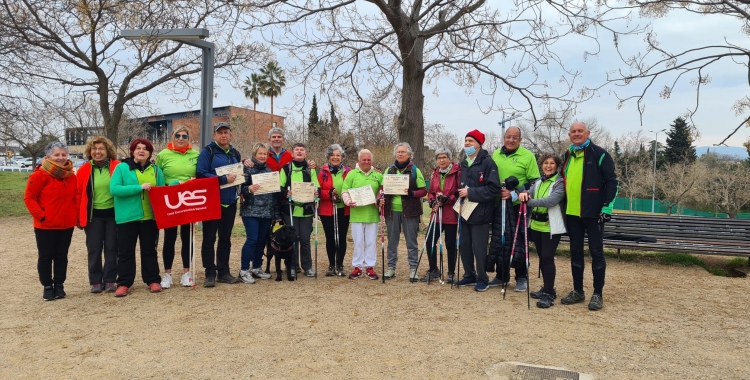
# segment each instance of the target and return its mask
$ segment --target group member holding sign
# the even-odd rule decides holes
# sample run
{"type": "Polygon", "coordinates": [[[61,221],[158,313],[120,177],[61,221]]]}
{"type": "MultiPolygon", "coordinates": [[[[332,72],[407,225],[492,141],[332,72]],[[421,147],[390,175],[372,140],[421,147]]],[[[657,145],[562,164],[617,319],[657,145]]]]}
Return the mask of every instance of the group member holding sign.
{"type": "Polygon", "coordinates": [[[390,279],[395,276],[396,270],[398,248],[402,227],[406,243],[410,271],[409,280],[413,282],[418,281],[417,268],[419,251],[417,239],[417,235],[420,219],[423,212],[421,200],[427,193],[425,180],[422,173],[411,160],[413,152],[409,144],[405,142],[397,143],[394,149],[395,162],[388,169],[384,176],[385,208],[385,217],[388,234],[388,268],[384,275],[385,279],[390,279]]]}
{"type": "Polygon", "coordinates": [[[215,287],[215,281],[232,284],[239,280],[230,274],[229,264],[231,245],[231,235],[237,211],[237,200],[239,196],[240,186],[244,181],[242,174],[241,158],[239,152],[229,144],[232,136],[230,124],[224,122],[220,122],[214,125],[213,141],[201,150],[198,160],[196,173],[199,178],[218,177],[221,189],[220,198],[222,207],[221,218],[217,220],[203,221],[203,239],[201,249],[201,254],[206,277],[204,287],[215,287]],[[216,174],[219,172],[224,173],[225,168],[230,168],[230,174],[216,174]],[[218,232],[218,244],[214,249],[215,240],[218,232]],[[232,168],[239,168],[239,176],[232,168]]]}
{"type": "Polygon", "coordinates": [[[114,204],[114,199],[110,191],[110,182],[112,174],[120,161],[116,160],[115,148],[110,140],[102,136],[97,136],[87,142],[84,151],[84,155],[89,161],[80,167],[76,174],[78,185],[77,190],[81,200],[79,209],[78,226],[84,229],[86,236],[86,243],[88,254],[88,270],[91,293],[112,292],[116,291],[117,261],[117,252],[118,248],[114,204]],[[102,251],[104,258],[102,261],[102,251]]]}
{"type": "Polygon", "coordinates": [[[350,208],[350,220],[354,247],[352,257],[353,270],[349,276],[350,279],[356,279],[364,275],[376,281],[379,277],[374,269],[377,258],[376,243],[380,216],[378,207],[376,203],[376,196],[382,184],[383,176],[372,168],[373,155],[369,150],[363,149],[358,152],[358,166],[348,174],[342,186],[342,197],[345,205],[350,208]]]}
{"type": "Polygon", "coordinates": [[[457,286],[466,286],[475,285],[474,290],[482,292],[488,289],[489,278],[486,272],[487,238],[492,220],[495,199],[501,192],[501,186],[495,163],[488,152],[481,147],[485,140],[484,134],[476,129],[466,134],[464,148],[466,159],[461,162],[460,175],[460,184],[458,192],[461,212],[460,219],[460,254],[465,273],[462,279],[457,282],[457,286]],[[467,216],[463,209],[468,202],[473,202],[473,211],[467,216]]]}
{"type": "Polygon", "coordinates": [[[242,248],[239,277],[244,283],[251,284],[255,282],[254,278],[270,279],[271,275],[263,271],[261,267],[265,243],[272,221],[280,218],[278,207],[277,194],[267,191],[261,182],[260,178],[274,176],[273,192],[279,192],[279,178],[278,173],[271,170],[267,165],[267,159],[269,150],[267,145],[263,143],[257,143],[253,146],[251,159],[254,163],[253,167],[244,167],[245,181],[241,188],[244,200],[241,205],[240,212],[246,233],[246,240],[242,248]]]}
{"type": "Polygon", "coordinates": [[[158,229],[154,216],[149,197],[147,193],[155,186],[165,186],[165,181],[162,171],[150,161],[153,150],[152,144],[147,139],[135,139],[130,146],[130,158],[126,159],[116,167],[110,182],[110,191],[114,198],[115,218],[117,224],[118,248],[118,265],[117,288],[115,292],[115,297],[123,297],[127,295],[134,282],[136,273],[136,243],[140,242],[141,269],[143,282],[147,284],[152,293],[160,292],[162,288],[157,255],[158,229]]]}
{"type": "Polygon", "coordinates": [[[68,252],[77,218],[76,208],[79,202],[77,194],[77,185],[72,163],[68,158],[68,146],[58,141],[48,143],[45,149],[45,155],[40,164],[29,177],[24,196],[24,203],[32,217],[38,252],[37,268],[40,282],[43,286],[43,300],[48,301],[65,297],[64,284],[67,274],[68,252]]]}
{"type": "Polygon", "coordinates": [[[319,182],[316,171],[308,166],[306,148],[301,142],[293,145],[293,160],[280,171],[280,182],[282,191],[287,203],[281,206],[281,211],[286,223],[294,226],[300,240],[295,250],[293,260],[293,274],[300,265],[307,277],[315,277],[316,273],[312,270],[310,239],[312,232],[315,199],[318,195],[319,182]],[[291,216],[289,214],[291,208],[291,216]]]}
{"type": "MultiPolygon", "coordinates": [[[[196,177],[196,167],[199,154],[190,144],[190,130],[185,126],[175,126],[172,135],[172,141],[157,155],[156,164],[164,172],[165,182],[169,185],[174,185],[182,183],[196,177]]],[[[175,245],[177,237],[177,226],[164,229],[163,257],[165,272],[161,282],[162,288],[169,288],[173,282],[171,273],[175,255],[175,245]]],[[[180,281],[183,286],[193,286],[193,278],[190,273],[191,224],[180,225],[181,257],[183,265],[183,274],[180,281]]]]}
{"type": "Polygon", "coordinates": [[[326,156],[328,163],[323,165],[318,175],[318,180],[320,184],[320,197],[319,214],[326,238],[326,248],[329,264],[326,276],[345,276],[343,265],[347,245],[346,238],[350,221],[350,212],[349,207],[345,206],[341,197],[343,184],[351,168],[342,164],[345,154],[343,148],[338,144],[331,144],[326,151],[326,156]]]}
{"type": "Polygon", "coordinates": [[[452,152],[447,149],[438,149],[435,153],[437,164],[432,174],[428,196],[432,212],[438,215],[436,222],[442,228],[434,229],[427,234],[425,242],[430,242],[430,252],[428,253],[429,269],[421,281],[426,282],[440,278],[442,274],[437,263],[437,252],[435,247],[442,234],[446,243],[448,258],[448,270],[447,283],[453,283],[456,260],[456,249],[457,215],[453,208],[456,202],[460,178],[460,166],[452,161],[452,152]]]}

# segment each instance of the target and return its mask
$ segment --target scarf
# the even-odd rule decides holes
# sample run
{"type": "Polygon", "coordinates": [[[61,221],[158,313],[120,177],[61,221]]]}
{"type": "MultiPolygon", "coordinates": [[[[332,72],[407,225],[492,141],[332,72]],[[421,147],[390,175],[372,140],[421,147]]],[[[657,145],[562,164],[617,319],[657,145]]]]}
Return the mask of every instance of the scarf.
{"type": "Polygon", "coordinates": [[[186,147],[182,148],[175,147],[173,143],[171,142],[169,142],[167,148],[167,149],[178,152],[182,154],[185,154],[187,151],[188,150],[192,148],[190,143],[188,143],[188,145],[186,147]]]}
{"type": "Polygon", "coordinates": [[[330,172],[334,175],[338,173],[338,172],[341,168],[341,166],[335,166],[329,163],[328,166],[330,172]]]}
{"type": "Polygon", "coordinates": [[[558,173],[556,172],[548,176],[545,174],[543,172],[540,178],[542,182],[544,182],[548,180],[554,179],[555,177],[558,173]]]}
{"type": "Polygon", "coordinates": [[[583,144],[576,146],[578,145],[571,144],[569,148],[569,150],[571,153],[575,151],[579,151],[587,147],[591,143],[590,139],[587,139],[583,144]]]}
{"type": "Polygon", "coordinates": [[[295,167],[300,168],[307,168],[308,166],[308,164],[306,160],[299,162],[295,160],[293,160],[292,163],[295,167]]]}
{"type": "Polygon", "coordinates": [[[394,162],[394,166],[400,171],[405,169],[411,162],[410,160],[408,161],[407,161],[403,164],[401,164],[397,161],[394,162]]]}
{"type": "Polygon", "coordinates": [[[44,158],[41,163],[40,167],[43,171],[48,173],[53,177],[59,179],[64,179],[68,177],[73,174],[73,163],[69,160],[66,161],[65,165],[62,166],[51,160],[47,158],[44,158]]]}
{"type": "Polygon", "coordinates": [[[260,171],[264,170],[266,167],[266,162],[260,163],[262,162],[260,162],[254,158],[251,158],[251,159],[254,164],[254,168],[260,171]]]}
{"type": "Polygon", "coordinates": [[[452,163],[448,165],[450,166],[445,167],[447,168],[445,169],[439,169],[439,173],[443,174],[444,175],[450,172],[452,168],[452,163]]]}
{"type": "Polygon", "coordinates": [[[501,152],[507,156],[514,154],[518,149],[519,148],[517,148],[513,150],[508,150],[504,145],[501,149],[501,152]]]}

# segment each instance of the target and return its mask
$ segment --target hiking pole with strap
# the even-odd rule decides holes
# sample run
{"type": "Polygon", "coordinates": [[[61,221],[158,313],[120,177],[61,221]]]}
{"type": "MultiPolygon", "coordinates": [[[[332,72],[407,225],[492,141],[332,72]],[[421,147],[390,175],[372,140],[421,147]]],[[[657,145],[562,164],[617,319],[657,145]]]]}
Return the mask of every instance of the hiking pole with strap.
{"type": "MultiPolygon", "coordinates": [[[[383,274],[382,279],[382,283],[385,284],[385,227],[384,208],[384,204],[380,206],[380,217],[381,239],[381,256],[382,272],[383,274]]],[[[380,199],[384,199],[384,195],[381,189],[379,196],[380,199]]]]}
{"type": "MultiPolygon", "coordinates": [[[[293,252],[294,258],[292,262],[293,269],[291,270],[292,276],[296,278],[296,269],[293,264],[295,260],[299,266],[301,264],[300,260],[298,248],[298,243],[295,241],[293,244],[293,252]]],[[[293,219],[293,204],[292,196],[288,196],[289,210],[289,214],[290,226],[294,228],[293,219]]],[[[289,183],[287,186],[288,193],[291,192],[291,178],[286,178],[289,183]]]]}
{"type": "Polygon", "coordinates": [[[191,240],[190,245],[191,243],[190,252],[190,266],[189,271],[190,273],[189,280],[192,284],[192,288],[194,289],[196,288],[195,281],[195,256],[194,252],[195,246],[195,236],[194,229],[195,223],[191,223],[190,226],[191,240]]]}
{"type": "MultiPolygon", "coordinates": [[[[514,233],[513,245],[511,251],[509,261],[508,263],[509,271],[512,266],[513,259],[514,257],[517,239],[517,236],[519,231],[521,219],[521,212],[519,212],[517,222],[516,229],[514,233]]],[[[505,283],[503,289],[503,298],[504,300],[507,292],[507,288],[509,281],[510,277],[505,283]]],[[[527,289],[529,285],[527,280],[527,289]]]]}
{"type": "Polygon", "coordinates": [[[339,239],[339,234],[337,214],[338,209],[336,203],[337,203],[335,195],[332,198],[333,211],[334,237],[335,246],[334,259],[334,274],[337,275],[338,263],[339,239]]]}
{"type": "Polygon", "coordinates": [[[315,260],[314,265],[314,278],[317,279],[318,267],[317,269],[318,257],[318,207],[319,201],[318,203],[318,198],[315,198],[314,203],[314,207],[315,229],[315,245],[314,256],[315,260]]]}
{"type": "MultiPolygon", "coordinates": [[[[457,272],[456,276],[451,284],[451,290],[454,284],[459,280],[460,276],[460,247],[462,220],[462,210],[464,198],[459,198],[458,226],[457,228],[456,251],[456,272],[457,272]]],[[[458,289],[458,286],[455,287],[458,289]]]]}
{"type": "MultiPolygon", "coordinates": [[[[435,247],[435,235],[438,224],[437,213],[434,213],[433,218],[435,218],[434,223],[433,221],[432,237],[430,246],[428,253],[428,260],[431,254],[434,258],[436,256],[435,247]]],[[[431,276],[428,271],[427,279],[428,277],[428,286],[431,282],[431,276]]]]}
{"type": "Polygon", "coordinates": [[[443,274],[443,238],[444,232],[442,228],[443,217],[442,214],[442,204],[439,208],[439,220],[440,218],[439,226],[440,236],[439,241],[440,263],[439,268],[440,272],[440,276],[439,280],[442,286],[443,283],[444,285],[443,274]]]}
{"type": "MultiPolygon", "coordinates": [[[[423,255],[428,242],[427,235],[428,237],[430,233],[434,228],[435,220],[436,216],[434,212],[432,212],[430,218],[430,222],[427,229],[426,236],[421,252],[418,259],[417,265],[415,269],[416,272],[415,277],[418,273],[418,269],[423,255]]],[[[411,282],[418,282],[418,277],[408,279],[411,282]]],[[[433,235],[434,237],[434,230],[433,235]]],[[[429,274],[428,277],[429,279],[429,274]]]]}
{"type": "Polygon", "coordinates": [[[525,257],[527,273],[527,306],[530,311],[530,287],[529,264],[528,238],[527,221],[527,206],[526,202],[521,202],[520,209],[523,215],[524,236],[525,246],[525,250],[526,252],[525,257]]]}

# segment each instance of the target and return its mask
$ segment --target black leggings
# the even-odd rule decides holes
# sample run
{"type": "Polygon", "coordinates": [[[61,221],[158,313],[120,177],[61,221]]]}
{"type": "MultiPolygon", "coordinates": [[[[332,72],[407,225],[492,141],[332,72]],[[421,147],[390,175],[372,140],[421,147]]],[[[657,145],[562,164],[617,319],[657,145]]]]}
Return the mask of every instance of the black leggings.
{"type": "Polygon", "coordinates": [[[551,295],[555,288],[554,286],[556,274],[556,268],[554,260],[555,255],[560,239],[560,235],[552,235],[548,232],[541,232],[529,229],[529,235],[535,246],[540,258],[540,265],[544,283],[543,290],[551,295]]]}
{"type": "MultiPolygon", "coordinates": [[[[163,259],[165,270],[171,270],[174,261],[175,253],[175,245],[177,237],[177,226],[164,229],[163,259]]],[[[191,244],[190,233],[191,224],[185,224],[180,226],[181,254],[183,268],[189,268],[190,260],[190,248],[191,244]]]]}
{"type": "MultiPolygon", "coordinates": [[[[444,237],[443,247],[447,249],[448,265],[448,273],[454,273],[456,261],[456,250],[457,224],[442,224],[442,233],[444,237]]],[[[425,241],[432,250],[428,252],[429,266],[429,270],[434,271],[439,269],[438,264],[438,258],[439,252],[436,248],[438,245],[441,234],[439,222],[426,236],[425,241]],[[434,234],[434,245],[430,244],[432,243],[433,236],[434,234]]]]}
{"type": "Polygon", "coordinates": [[[34,229],[38,251],[38,256],[37,267],[40,281],[43,286],[51,286],[54,284],[63,284],[66,280],[68,261],[68,253],[73,233],[73,228],[58,230],[41,229],[37,228],[34,229]]]}
{"type": "Polygon", "coordinates": [[[346,238],[349,227],[350,216],[344,215],[345,209],[343,208],[337,208],[337,218],[339,241],[338,254],[336,251],[336,244],[334,232],[334,216],[320,216],[321,221],[326,239],[326,249],[329,262],[329,266],[334,266],[343,267],[343,263],[347,247],[347,242],[346,238]]]}

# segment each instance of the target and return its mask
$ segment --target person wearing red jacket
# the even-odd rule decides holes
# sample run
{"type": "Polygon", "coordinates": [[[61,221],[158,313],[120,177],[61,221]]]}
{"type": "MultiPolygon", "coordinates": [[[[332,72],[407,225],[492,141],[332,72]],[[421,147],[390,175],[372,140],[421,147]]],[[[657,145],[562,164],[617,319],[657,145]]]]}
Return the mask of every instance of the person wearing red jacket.
{"type": "Polygon", "coordinates": [[[337,275],[343,277],[348,274],[344,272],[343,263],[347,245],[346,237],[349,227],[349,207],[345,206],[341,197],[344,181],[351,168],[342,164],[345,154],[344,149],[338,144],[331,144],[326,151],[326,156],[328,163],[323,165],[317,176],[320,186],[320,200],[318,212],[326,238],[326,247],[329,263],[326,276],[332,276],[337,275]],[[336,211],[336,217],[334,220],[334,207],[336,211]],[[338,241],[335,239],[338,232],[338,241]]]}
{"type": "Polygon", "coordinates": [[[83,228],[86,234],[86,243],[88,254],[88,270],[91,293],[114,292],[116,288],[118,243],[114,207],[114,198],[110,192],[110,180],[115,168],[120,162],[116,158],[116,152],[113,143],[105,137],[97,136],[88,141],[84,150],[84,155],[89,161],[80,167],[76,173],[77,181],[77,193],[80,200],[78,211],[78,228],[83,228]],[[102,263],[102,252],[104,252],[104,260],[102,263]]]}
{"type": "Polygon", "coordinates": [[[460,179],[460,165],[452,161],[452,152],[447,149],[438,149],[435,153],[437,165],[432,174],[428,194],[429,204],[436,216],[435,227],[427,234],[425,242],[429,242],[430,251],[428,253],[429,269],[421,281],[426,282],[439,279],[442,274],[437,263],[437,251],[435,247],[443,233],[448,257],[448,269],[447,282],[453,284],[456,259],[457,214],[453,209],[457,196],[460,179]],[[439,219],[442,214],[442,221],[439,219]],[[442,207],[442,213],[439,212],[442,207]]]}
{"type": "Polygon", "coordinates": [[[76,179],[72,163],[68,158],[68,148],[64,143],[57,141],[48,144],[45,149],[45,156],[29,178],[24,196],[25,205],[32,216],[38,252],[37,267],[40,281],[44,288],[43,299],[47,301],[65,298],[64,283],[67,275],[68,253],[74,228],[77,224],[77,207],[79,203],[76,179]]]}
{"type": "Polygon", "coordinates": [[[283,167],[291,162],[293,158],[291,153],[282,147],[285,141],[283,128],[274,127],[268,132],[270,148],[266,164],[272,171],[279,172],[283,167]]]}

